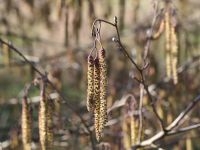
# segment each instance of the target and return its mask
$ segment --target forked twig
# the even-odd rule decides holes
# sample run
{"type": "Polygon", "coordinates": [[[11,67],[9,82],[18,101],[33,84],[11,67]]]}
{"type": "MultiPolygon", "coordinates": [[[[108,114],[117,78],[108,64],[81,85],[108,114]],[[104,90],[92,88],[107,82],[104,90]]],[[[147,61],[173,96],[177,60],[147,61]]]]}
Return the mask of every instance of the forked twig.
{"type": "Polygon", "coordinates": [[[174,131],[174,129],[182,120],[196,105],[200,100],[200,95],[199,95],[186,107],[172,123],[167,127],[163,130],[157,133],[157,134],[150,138],[146,140],[145,140],[138,144],[133,146],[132,149],[134,150],[141,147],[151,146],[153,144],[157,141],[158,141],[166,137],[166,136],[170,136],[172,135],[181,133],[195,129],[200,127],[200,123],[196,124],[186,127],[179,129],[175,129],[174,131]]]}

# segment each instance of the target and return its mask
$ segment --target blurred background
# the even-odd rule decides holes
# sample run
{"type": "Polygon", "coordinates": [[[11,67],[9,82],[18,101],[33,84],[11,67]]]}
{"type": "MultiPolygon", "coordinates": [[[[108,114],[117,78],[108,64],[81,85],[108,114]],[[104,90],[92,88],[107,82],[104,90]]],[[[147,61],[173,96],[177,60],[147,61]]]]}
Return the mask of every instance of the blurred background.
{"type": "MultiPolygon", "coordinates": [[[[146,43],[146,32],[150,29],[154,14],[154,4],[157,3],[160,9],[164,8],[164,4],[162,0],[53,0],[0,0],[0,38],[14,45],[17,48],[43,73],[47,72],[49,78],[65,96],[67,101],[85,118],[92,129],[92,121],[91,116],[87,111],[85,106],[87,86],[87,57],[93,45],[93,41],[91,33],[92,24],[95,19],[99,18],[114,22],[114,16],[117,16],[120,33],[122,42],[134,60],[140,65],[141,63],[143,50],[146,43]]],[[[149,58],[150,62],[148,73],[147,82],[152,88],[158,103],[157,108],[160,114],[166,121],[166,125],[170,123],[185,107],[194,98],[200,93],[200,4],[200,0],[174,0],[173,4],[176,10],[177,23],[178,51],[179,83],[175,86],[171,81],[166,81],[165,64],[164,36],[162,35],[158,40],[152,41],[149,58]]],[[[21,58],[6,46],[2,44],[0,46],[0,148],[11,149],[20,149],[21,141],[20,121],[21,115],[21,99],[26,85],[31,83],[37,75],[32,68],[21,58]]],[[[114,28],[108,25],[102,24],[101,31],[102,44],[106,50],[107,55],[108,73],[108,106],[109,108],[117,101],[127,94],[133,94],[136,100],[139,101],[139,85],[133,80],[133,76],[137,75],[134,68],[129,61],[119,50],[115,43],[111,40],[116,34],[114,28]]],[[[91,149],[91,145],[90,140],[87,134],[81,133],[83,128],[76,116],[67,106],[61,105],[59,117],[55,115],[55,139],[54,144],[56,149],[91,149]]],[[[114,109],[108,118],[114,122],[106,127],[103,141],[113,149],[125,149],[122,136],[124,132],[121,123],[121,118],[123,118],[123,107],[114,109]]],[[[192,131],[190,133],[178,135],[164,139],[160,143],[167,149],[200,149],[199,138],[199,129],[198,132],[192,131]]],[[[151,111],[146,97],[144,97],[144,105],[146,121],[144,135],[145,139],[155,134],[158,128],[157,122],[152,121],[155,117],[151,111]]],[[[33,101],[32,108],[33,106],[34,126],[33,141],[35,149],[37,149],[39,139],[37,125],[37,116],[39,91],[38,87],[32,87],[29,92],[29,96],[33,101]]],[[[198,110],[199,104],[193,112],[190,117],[186,118],[185,125],[199,122],[200,111],[198,110]]]]}

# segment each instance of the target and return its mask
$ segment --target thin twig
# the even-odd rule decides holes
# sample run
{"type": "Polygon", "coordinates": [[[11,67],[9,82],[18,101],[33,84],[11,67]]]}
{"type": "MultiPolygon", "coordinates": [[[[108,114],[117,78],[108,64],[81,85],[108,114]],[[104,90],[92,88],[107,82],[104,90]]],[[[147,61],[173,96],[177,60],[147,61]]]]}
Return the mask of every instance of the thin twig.
{"type": "Polygon", "coordinates": [[[142,136],[143,126],[143,115],[142,111],[143,103],[144,89],[144,87],[141,83],[140,86],[140,94],[139,109],[139,123],[140,121],[139,126],[139,131],[138,138],[139,140],[137,141],[141,142],[142,138],[141,140],[142,136]]]}

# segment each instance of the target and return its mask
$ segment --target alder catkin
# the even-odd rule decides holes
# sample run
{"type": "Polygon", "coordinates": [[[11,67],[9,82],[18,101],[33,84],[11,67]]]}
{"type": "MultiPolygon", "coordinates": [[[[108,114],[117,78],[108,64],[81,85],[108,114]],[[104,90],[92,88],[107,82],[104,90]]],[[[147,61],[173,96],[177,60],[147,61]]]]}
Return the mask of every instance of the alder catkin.
{"type": "Polygon", "coordinates": [[[99,123],[100,127],[98,128],[100,128],[100,132],[102,132],[107,121],[107,102],[106,98],[107,90],[107,67],[105,57],[105,51],[104,49],[100,49],[99,52],[99,56],[100,72],[100,118],[99,123]]]}
{"type": "Polygon", "coordinates": [[[97,58],[95,58],[94,63],[94,96],[95,106],[94,115],[95,129],[96,137],[97,141],[99,141],[101,137],[100,127],[99,122],[100,124],[99,120],[100,122],[100,72],[99,59],[97,58]]]}
{"type": "Polygon", "coordinates": [[[88,66],[87,77],[88,81],[87,94],[87,102],[86,106],[87,104],[87,109],[89,112],[93,112],[94,108],[94,102],[93,98],[94,94],[94,77],[93,79],[94,75],[94,61],[92,56],[90,54],[88,57],[88,66]]]}
{"type": "Polygon", "coordinates": [[[39,128],[39,133],[41,148],[42,150],[46,150],[47,148],[47,130],[46,125],[47,127],[46,123],[47,117],[46,119],[47,109],[46,98],[44,93],[42,91],[41,94],[40,104],[39,111],[39,116],[38,120],[39,126],[38,124],[39,128]]]}
{"type": "Polygon", "coordinates": [[[53,120],[52,115],[53,117],[53,111],[52,104],[50,100],[46,98],[45,91],[43,90],[42,89],[40,102],[39,117],[39,121],[38,119],[39,125],[39,132],[41,148],[43,150],[47,150],[52,149],[53,145],[53,120]]]}
{"type": "Polygon", "coordinates": [[[172,67],[171,66],[172,72],[172,76],[174,84],[177,84],[178,80],[177,69],[177,61],[178,63],[177,56],[178,52],[177,41],[177,36],[175,30],[175,26],[173,25],[171,25],[171,30],[170,28],[171,34],[171,51],[172,63],[171,61],[172,67]]]}
{"type": "Polygon", "coordinates": [[[134,116],[132,117],[131,118],[130,127],[131,125],[130,129],[131,127],[131,145],[133,145],[137,144],[138,140],[139,130],[139,119],[134,116]]]}
{"type": "Polygon", "coordinates": [[[47,137],[48,149],[52,149],[53,145],[53,103],[51,99],[46,99],[48,100],[47,103],[47,137]]]}
{"type": "Polygon", "coordinates": [[[171,78],[171,51],[170,47],[171,43],[170,30],[170,17],[169,10],[167,9],[164,15],[165,27],[165,41],[166,57],[166,73],[168,78],[171,78]]]}
{"type": "Polygon", "coordinates": [[[25,96],[22,101],[22,117],[20,118],[22,118],[21,122],[22,120],[21,126],[22,132],[22,136],[23,148],[26,150],[31,150],[31,145],[32,129],[32,121],[31,108],[28,103],[27,101],[27,97],[25,96]]]}

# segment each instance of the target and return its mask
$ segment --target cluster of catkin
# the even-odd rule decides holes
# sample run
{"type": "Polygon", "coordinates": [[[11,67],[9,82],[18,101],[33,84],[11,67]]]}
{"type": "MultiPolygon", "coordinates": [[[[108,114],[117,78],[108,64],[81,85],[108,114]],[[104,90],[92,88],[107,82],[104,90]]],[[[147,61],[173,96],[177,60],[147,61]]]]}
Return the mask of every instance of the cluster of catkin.
{"type": "Polygon", "coordinates": [[[50,100],[50,99],[47,98],[45,94],[45,88],[43,88],[41,92],[41,96],[40,103],[38,123],[39,123],[39,132],[41,148],[43,150],[47,150],[52,149],[53,145],[53,117],[52,119],[53,113],[52,104],[50,100]]]}
{"type": "MultiPolygon", "coordinates": [[[[52,149],[53,145],[53,103],[50,99],[46,97],[45,88],[46,87],[42,87],[41,92],[40,99],[38,121],[39,133],[41,148],[43,150],[47,150],[52,149]]],[[[31,150],[31,146],[32,130],[32,112],[30,104],[27,102],[27,98],[25,95],[22,101],[22,107],[21,124],[22,136],[23,148],[26,150],[31,150]]]]}
{"type": "Polygon", "coordinates": [[[173,19],[172,8],[171,9],[170,5],[167,5],[164,16],[165,30],[165,41],[166,59],[166,73],[168,78],[172,78],[175,85],[178,81],[177,71],[178,55],[177,57],[178,51],[178,41],[177,36],[175,31],[176,23],[173,19]]]}
{"type": "Polygon", "coordinates": [[[98,54],[95,59],[90,54],[88,57],[88,75],[87,73],[88,79],[87,99],[87,107],[88,111],[94,113],[94,122],[96,137],[97,141],[99,141],[102,136],[102,132],[107,121],[107,103],[106,99],[107,81],[107,72],[106,59],[105,61],[106,56],[105,53],[106,55],[105,49],[101,48],[98,52],[98,54]]]}
{"type": "Polygon", "coordinates": [[[31,150],[31,146],[32,130],[32,115],[31,108],[28,102],[27,103],[27,98],[25,95],[24,98],[22,100],[22,112],[21,121],[22,137],[23,148],[26,150],[31,150]]]}

